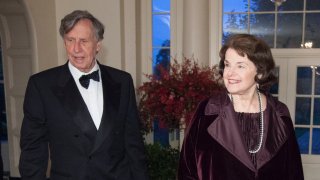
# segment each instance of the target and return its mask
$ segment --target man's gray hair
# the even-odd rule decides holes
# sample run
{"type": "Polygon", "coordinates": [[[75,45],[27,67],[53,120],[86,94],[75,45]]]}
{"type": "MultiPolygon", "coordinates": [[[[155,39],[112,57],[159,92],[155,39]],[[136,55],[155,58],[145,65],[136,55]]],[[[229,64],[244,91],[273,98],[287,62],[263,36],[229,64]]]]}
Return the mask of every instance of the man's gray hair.
{"type": "Polygon", "coordinates": [[[87,11],[83,10],[76,10],[71,13],[65,16],[61,21],[60,27],[59,30],[61,37],[64,38],[64,35],[71,31],[78,21],[85,19],[87,19],[91,21],[93,25],[95,32],[95,36],[99,41],[103,39],[104,31],[104,26],[100,21],[87,11]]]}

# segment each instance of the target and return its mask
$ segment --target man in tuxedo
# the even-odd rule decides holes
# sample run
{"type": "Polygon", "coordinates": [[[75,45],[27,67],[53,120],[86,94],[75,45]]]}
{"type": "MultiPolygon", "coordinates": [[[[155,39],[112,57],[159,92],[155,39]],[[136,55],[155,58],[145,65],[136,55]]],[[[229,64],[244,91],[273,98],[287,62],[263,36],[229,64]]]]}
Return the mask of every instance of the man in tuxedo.
{"type": "Polygon", "coordinates": [[[132,78],[128,73],[100,64],[96,59],[96,54],[100,51],[104,32],[104,25],[87,11],[77,10],[65,16],[61,21],[60,34],[63,39],[68,58],[67,64],[50,69],[31,76],[28,83],[24,103],[24,116],[21,131],[21,154],[19,168],[23,180],[45,180],[49,154],[51,159],[50,180],[143,180],[148,179],[147,173],[145,151],[142,136],[140,132],[138,115],[132,78]]]}

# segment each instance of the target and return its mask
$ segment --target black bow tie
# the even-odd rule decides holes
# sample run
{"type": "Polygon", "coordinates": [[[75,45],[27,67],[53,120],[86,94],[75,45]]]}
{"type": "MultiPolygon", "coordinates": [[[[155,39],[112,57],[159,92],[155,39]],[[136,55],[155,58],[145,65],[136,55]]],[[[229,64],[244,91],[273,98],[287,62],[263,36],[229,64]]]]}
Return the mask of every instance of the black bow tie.
{"type": "Polygon", "coordinates": [[[98,70],[96,71],[95,71],[91,73],[86,75],[82,75],[79,79],[79,81],[82,86],[87,89],[90,83],[90,79],[94,80],[98,82],[99,82],[99,70],[98,70]]]}

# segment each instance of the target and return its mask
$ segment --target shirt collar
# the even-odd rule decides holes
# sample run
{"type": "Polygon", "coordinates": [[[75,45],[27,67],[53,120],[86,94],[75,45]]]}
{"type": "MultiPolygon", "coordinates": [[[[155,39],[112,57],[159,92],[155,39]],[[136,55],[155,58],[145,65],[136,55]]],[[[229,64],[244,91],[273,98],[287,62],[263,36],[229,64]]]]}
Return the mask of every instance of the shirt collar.
{"type": "Polygon", "coordinates": [[[94,71],[99,70],[99,66],[96,60],[95,59],[95,64],[93,68],[87,73],[85,73],[81,71],[71,64],[69,60],[68,65],[68,66],[71,73],[74,78],[74,79],[78,79],[83,75],[89,74],[93,72],[94,71]]]}

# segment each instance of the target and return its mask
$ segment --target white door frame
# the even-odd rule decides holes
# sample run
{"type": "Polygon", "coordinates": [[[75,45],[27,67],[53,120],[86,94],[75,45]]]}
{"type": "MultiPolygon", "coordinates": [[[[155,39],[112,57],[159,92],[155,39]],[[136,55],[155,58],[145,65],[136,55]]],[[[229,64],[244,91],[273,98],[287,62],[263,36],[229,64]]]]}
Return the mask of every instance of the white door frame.
{"type": "Polygon", "coordinates": [[[33,67],[33,47],[30,24],[28,18],[27,11],[24,4],[20,0],[0,1],[0,32],[2,48],[4,81],[6,105],[7,127],[8,133],[9,165],[10,177],[21,177],[18,169],[20,153],[20,148],[19,144],[20,140],[20,131],[23,115],[23,103],[26,86],[29,77],[32,73],[33,67]]]}
{"type": "MultiPolygon", "coordinates": [[[[297,71],[297,66],[303,66],[320,65],[320,59],[318,55],[306,54],[304,53],[297,55],[292,54],[284,56],[279,55],[278,53],[274,53],[279,56],[275,58],[276,65],[280,67],[279,82],[279,100],[283,102],[287,105],[291,115],[294,124],[295,116],[295,103],[296,95],[297,71]],[[305,56],[301,55],[305,54],[305,56]]],[[[308,180],[316,180],[320,179],[320,155],[311,155],[301,154],[303,166],[305,179],[308,180]]]]}

